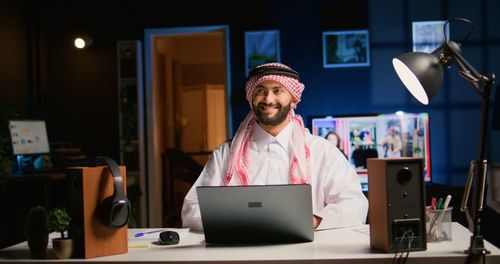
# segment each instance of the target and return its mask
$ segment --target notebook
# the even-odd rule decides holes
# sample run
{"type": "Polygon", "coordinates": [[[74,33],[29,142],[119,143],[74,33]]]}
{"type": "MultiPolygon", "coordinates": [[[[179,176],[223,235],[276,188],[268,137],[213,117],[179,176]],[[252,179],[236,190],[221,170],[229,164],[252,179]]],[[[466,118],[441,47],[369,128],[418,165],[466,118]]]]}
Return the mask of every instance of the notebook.
{"type": "Polygon", "coordinates": [[[241,186],[200,186],[196,188],[198,197],[206,243],[219,244],[278,243],[293,243],[314,241],[314,231],[312,225],[312,209],[311,186],[306,184],[289,185],[263,185],[241,186]]]}

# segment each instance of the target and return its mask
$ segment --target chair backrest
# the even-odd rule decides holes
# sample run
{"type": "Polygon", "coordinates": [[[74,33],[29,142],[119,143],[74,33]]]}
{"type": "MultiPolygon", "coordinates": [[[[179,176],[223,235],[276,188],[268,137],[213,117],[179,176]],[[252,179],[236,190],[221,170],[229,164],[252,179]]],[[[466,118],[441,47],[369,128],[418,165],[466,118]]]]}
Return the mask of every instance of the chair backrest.
{"type": "Polygon", "coordinates": [[[182,207],[183,199],[189,189],[194,183],[203,170],[203,166],[198,163],[189,155],[179,149],[169,148],[162,155],[162,161],[163,165],[162,171],[164,184],[162,189],[163,193],[163,224],[167,227],[181,227],[181,220],[180,215],[182,207]]]}

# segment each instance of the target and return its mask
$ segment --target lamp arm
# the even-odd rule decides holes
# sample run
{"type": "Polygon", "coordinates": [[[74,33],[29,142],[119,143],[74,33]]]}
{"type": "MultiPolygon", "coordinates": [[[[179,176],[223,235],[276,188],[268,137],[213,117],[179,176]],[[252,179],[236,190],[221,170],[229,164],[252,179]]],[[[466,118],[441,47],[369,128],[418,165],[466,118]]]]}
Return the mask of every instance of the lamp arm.
{"type": "Polygon", "coordinates": [[[450,41],[445,43],[445,55],[451,56],[458,65],[460,69],[460,75],[469,81],[476,89],[476,91],[483,101],[479,139],[479,144],[478,153],[476,161],[479,163],[483,162],[484,158],[485,150],[486,127],[488,119],[490,95],[491,95],[491,89],[495,81],[495,75],[493,74],[485,75],[481,74],[462,56],[459,45],[456,42],[450,41]]]}
{"type": "Polygon", "coordinates": [[[468,174],[463,199],[461,205],[461,210],[466,212],[467,219],[469,223],[469,227],[474,235],[471,236],[470,247],[465,251],[472,255],[483,255],[490,252],[484,248],[483,238],[481,234],[480,226],[482,221],[482,213],[484,198],[485,185],[487,170],[487,160],[485,159],[486,135],[490,101],[491,89],[495,81],[495,74],[482,75],[462,56],[459,45],[452,41],[445,43],[445,59],[453,59],[457,64],[460,69],[460,75],[471,83],[482,100],[482,105],[479,136],[479,141],[476,160],[472,161],[468,174]],[[471,209],[467,207],[471,186],[473,188],[471,209]]]}
{"type": "Polygon", "coordinates": [[[450,54],[455,60],[459,66],[460,70],[465,72],[469,72],[475,79],[480,80],[483,75],[478,72],[463,56],[457,43],[453,41],[450,41],[446,43],[446,50],[450,52],[452,54],[450,54]]]}
{"type": "Polygon", "coordinates": [[[478,72],[464,57],[461,53],[460,48],[456,42],[450,41],[445,44],[445,52],[447,52],[457,64],[460,70],[460,75],[465,79],[469,81],[474,87],[481,98],[485,99],[487,97],[489,100],[489,91],[485,91],[485,86],[488,90],[493,85],[495,77],[493,73],[491,76],[484,75],[478,72]]]}

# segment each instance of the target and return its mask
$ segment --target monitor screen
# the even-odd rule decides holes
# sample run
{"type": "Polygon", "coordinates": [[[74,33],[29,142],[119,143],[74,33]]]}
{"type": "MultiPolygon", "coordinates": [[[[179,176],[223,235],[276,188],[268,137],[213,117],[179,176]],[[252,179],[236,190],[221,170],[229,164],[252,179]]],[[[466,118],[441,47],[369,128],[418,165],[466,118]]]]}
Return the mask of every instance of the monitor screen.
{"type": "Polygon", "coordinates": [[[14,155],[39,154],[49,153],[50,152],[48,139],[45,121],[41,120],[11,120],[8,122],[10,133],[13,152],[14,155]]]}
{"type": "Polygon", "coordinates": [[[424,178],[428,183],[431,179],[429,117],[428,113],[398,113],[396,114],[378,114],[313,118],[312,121],[312,128],[313,134],[326,138],[327,135],[333,131],[337,134],[340,139],[339,149],[343,151],[349,161],[359,176],[364,190],[366,190],[369,176],[366,166],[366,158],[415,157],[420,157],[424,159],[424,178]]]}

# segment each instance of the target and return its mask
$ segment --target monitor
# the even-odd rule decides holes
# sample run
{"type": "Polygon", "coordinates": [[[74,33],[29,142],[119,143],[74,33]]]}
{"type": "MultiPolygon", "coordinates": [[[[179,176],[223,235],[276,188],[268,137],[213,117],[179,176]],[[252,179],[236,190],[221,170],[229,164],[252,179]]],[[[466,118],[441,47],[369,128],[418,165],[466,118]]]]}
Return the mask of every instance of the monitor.
{"type": "Polygon", "coordinates": [[[14,155],[45,154],[50,152],[50,150],[45,121],[41,120],[9,120],[8,123],[10,133],[13,152],[14,155]]]}
{"type": "Polygon", "coordinates": [[[366,158],[415,157],[420,157],[424,159],[424,178],[426,182],[431,182],[431,176],[430,139],[429,128],[429,113],[405,113],[400,112],[392,114],[374,114],[343,116],[327,116],[312,119],[312,133],[321,137],[325,137],[332,131],[336,133],[340,139],[340,150],[343,151],[348,160],[359,176],[364,190],[367,190],[368,177],[369,177],[366,165],[366,158]]]}

